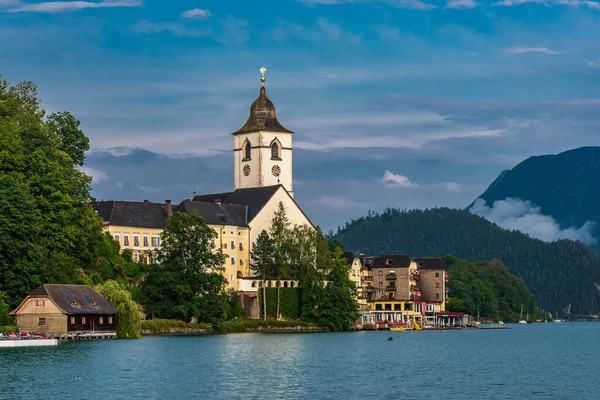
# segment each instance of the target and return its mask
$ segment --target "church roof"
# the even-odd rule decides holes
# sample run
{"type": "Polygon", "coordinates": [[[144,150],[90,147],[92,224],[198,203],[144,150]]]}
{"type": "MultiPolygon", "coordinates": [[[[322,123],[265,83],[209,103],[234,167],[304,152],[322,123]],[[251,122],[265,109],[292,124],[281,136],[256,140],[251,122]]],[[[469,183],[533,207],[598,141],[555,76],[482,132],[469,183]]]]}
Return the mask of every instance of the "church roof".
{"type": "Polygon", "coordinates": [[[261,86],[259,97],[252,103],[250,110],[250,114],[244,126],[237,131],[233,133],[233,135],[243,133],[261,131],[283,132],[290,133],[294,133],[282,126],[276,116],[276,110],[272,101],[267,97],[265,87],[261,86]]]}
{"type": "Polygon", "coordinates": [[[189,200],[185,200],[173,211],[191,214],[195,209],[208,225],[226,225],[243,227],[247,227],[246,215],[247,207],[246,205],[231,204],[221,204],[213,202],[197,201],[189,200]]]}
{"type": "Polygon", "coordinates": [[[247,221],[250,222],[262,209],[269,201],[281,186],[280,185],[279,185],[261,187],[237,189],[233,192],[203,195],[198,195],[193,198],[194,201],[209,202],[219,202],[223,204],[234,204],[247,206],[247,213],[248,211],[247,221]]]}

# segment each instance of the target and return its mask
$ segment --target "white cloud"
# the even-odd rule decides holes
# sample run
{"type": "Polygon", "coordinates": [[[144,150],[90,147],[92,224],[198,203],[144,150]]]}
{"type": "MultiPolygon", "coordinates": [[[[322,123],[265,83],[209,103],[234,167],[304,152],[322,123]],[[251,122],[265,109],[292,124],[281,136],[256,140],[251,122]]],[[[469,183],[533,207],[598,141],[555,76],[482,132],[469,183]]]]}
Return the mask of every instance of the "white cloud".
{"type": "Polygon", "coordinates": [[[141,20],[133,26],[133,29],[136,33],[148,35],[165,33],[169,33],[176,36],[195,37],[206,37],[213,36],[213,32],[209,27],[199,28],[173,22],[163,22],[153,23],[145,20],[141,20]]]}
{"type": "Polygon", "coordinates": [[[563,230],[556,221],[550,216],[541,214],[540,208],[534,205],[529,201],[525,201],[514,198],[507,198],[504,200],[495,201],[492,207],[487,206],[485,200],[478,198],[470,209],[472,213],[480,216],[506,229],[517,230],[527,234],[532,237],[549,242],[562,239],[578,240],[591,245],[598,241],[593,237],[592,232],[596,225],[596,222],[588,221],[581,228],[571,227],[563,230]]]}
{"type": "MultiPolygon", "coordinates": [[[[140,7],[143,5],[141,0],[107,0],[99,2],[79,1],[60,1],[36,3],[31,3],[13,2],[14,6],[3,11],[6,12],[14,12],[12,13],[23,12],[54,13],[75,11],[92,8],[106,8],[129,7],[140,7]]],[[[11,5],[10,0],[8,0],[8,5],[11,5]]]]}
{"type": "Polygon", "coordinates": [[[444,188],[448,191],[453,192],[458,192],[462,191],[463,187],[461,184],[454,182],[445,182],[447,183],[443,184],[444,188]]]}
{"type": "Polygon", "coordinates": [[[596,61],[589,61],[588,63],[587,61],[587,66],[591,68],[600,68],[600,62],[596,61]]]}
{"type": "Polygon", "coordinates": [[[106,173],[100,170],[89,167],[83,166],[79,168],[81,172],[91,177],[93,182],[94,183],[98,183],[103,181],[107,181],[108,177],[106,173]]]}
{"type": "Polygon", "coordinates": [[[407,177],[399,174],[395,174],[388,170],[386,170],[381,180],[384,185],[390,188],[416,188],[420,186],[413,182],[407,177]]]}
{"type": "Polygon", "coordinates": [[[181,18],[186,19],[203,19],[212,16],[212,15],[209,10],[199,9],[194,9],[188,10],[180,14],[181,18]]]}
{"type": "Polygon", "coordinates": [[[594,9],[600,9],[600,2],[587,0],[501,0],[491,5],[494,6],[517,6],[525,4],[537,4],[547,6],[560,5],[572,7],[586,7],[594,9]]]}
{"type": "Polygon", "coordinates": [[[446,5],[446,8],[457,9],[468,9],[475,8],[479,6],[479,4],[473,0],[449,0],[446,5]]]}
{"type": "Polygon", "coordinates": [[[502,51],[507,54],[523,54],[534,53],[550,55],[556,55],[560,54],[560,52],[546,48],[542,47],[514,47],[510,48],[506,48],[502,51]]]}
{"type": "Polygon", "coordinates": [[[436,6],[419,0],[298,0],[305,4],[313,5],[317,4],[326,5],[355,4],[361,3],[366,4],[384,4],[400,8],[409,9],[413,9],[426,10],[436,8],[436,6]]]}

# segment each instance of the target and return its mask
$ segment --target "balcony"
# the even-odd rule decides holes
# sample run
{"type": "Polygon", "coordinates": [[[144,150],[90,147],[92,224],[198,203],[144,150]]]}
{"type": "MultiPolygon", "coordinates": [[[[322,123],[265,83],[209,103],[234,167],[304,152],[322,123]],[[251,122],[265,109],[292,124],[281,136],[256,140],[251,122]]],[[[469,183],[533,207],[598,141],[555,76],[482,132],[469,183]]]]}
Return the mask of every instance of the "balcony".
{"type": "Polygon", "coordinates": [[[373,275],[365,275],[361,277],[363,281],[373,281],[373,275]]]}
{"type": "Polygon", "coordinates": [[[386,275],[386,280],[396,280],[397,278],[396,274],[394,273],[390,273],[386,275]]]}
{"type": "Polygon", "coordinates": [[[411,292],[420,291],[420,289],[418,285],[412,285],[411,284],[410,289],[411,292]]]}
{"type": "Polygon", "coordinates": [[[418,270],[412,270],[410,274],[411,279],[418,281],[420,279],[420,275],[418,270]]]}
{"type": "Polygon", "coordinates": [[[387,286],[386,289],[386,291],[395,291],[397,290],[396,286],[387,286]]]}
{"type": "Polygon", "coordinates": [[[370,286],[366,286],[368,287],[363,287],[363,292],[369,293],[373,293],[374,292],[374,288],[370,286]]]}

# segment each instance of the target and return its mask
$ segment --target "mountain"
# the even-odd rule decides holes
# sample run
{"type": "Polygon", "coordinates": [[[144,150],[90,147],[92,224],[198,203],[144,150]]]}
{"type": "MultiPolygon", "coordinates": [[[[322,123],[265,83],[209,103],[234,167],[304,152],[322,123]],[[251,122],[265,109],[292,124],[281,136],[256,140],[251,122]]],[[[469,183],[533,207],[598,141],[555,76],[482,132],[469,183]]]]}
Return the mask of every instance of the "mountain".
{"type": "Polygon", "coordinates": [[[371,213],[367,216],[349,222],[331,238],[342,242],[346,250],[372,255],[382,253],[403,253],[416,257],[452,254],[457,257],[478,261],[501,260],[511,273],[523,279],[535,297],[538,306],[550,312],[560,311],[570,306],[573,314],[590,314],[600,312],[600,255],[581,242],[562,240],[549,243],[536,239],[517,231],[506,230],[465,210],[438,208],[437,209],[404,211],[389,209],[381,214],[371,213]]]}
{"type": "MultiPolygon", "coordinates": [[[[591,240],[586,240],[584,236],[571,238],[585,241],[600,252],[600,230],[598,226],[600,220],[600,147],[583,147],[554,155],[547,155],[530,157],[510,170],[503,171],[479,198],[484,199],[490,208],[495,201],[513,198],[528,201],[539,207],[541,214],[552,217],[559,225],[562,230],[570,229],[580,229],[589,230],[591,240]]],[[[500,221],[494,221],[504,226],[500,221]]]]}

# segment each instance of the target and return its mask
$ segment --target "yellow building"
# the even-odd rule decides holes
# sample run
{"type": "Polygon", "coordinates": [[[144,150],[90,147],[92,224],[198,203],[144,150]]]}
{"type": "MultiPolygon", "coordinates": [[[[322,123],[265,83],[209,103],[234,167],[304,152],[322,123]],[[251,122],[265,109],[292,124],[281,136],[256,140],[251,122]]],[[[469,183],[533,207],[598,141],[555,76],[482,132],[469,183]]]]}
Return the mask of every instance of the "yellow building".
{"type": "Polygon", "coordinates": [[[241,205],[230,205],[186,200],[174,208],[168,199],[165,203],[113,201],[94,202],[94,207],[97,213],[103,218],[105,230],[110,233],[120,245],[122,250],[127,249],[132,250],[134,260],[150,264],[152,255],[161,247],[160,236],[166,226],[167,218],[174,212],[191,213],[195,210],[217,234],[213,244],[214,249],[220,248],[227,257],[224,266],[228,289],[239,289],[239,279],[249,275],[250,230],[246,221],[247,211],[247,206],[241,205]]]}

